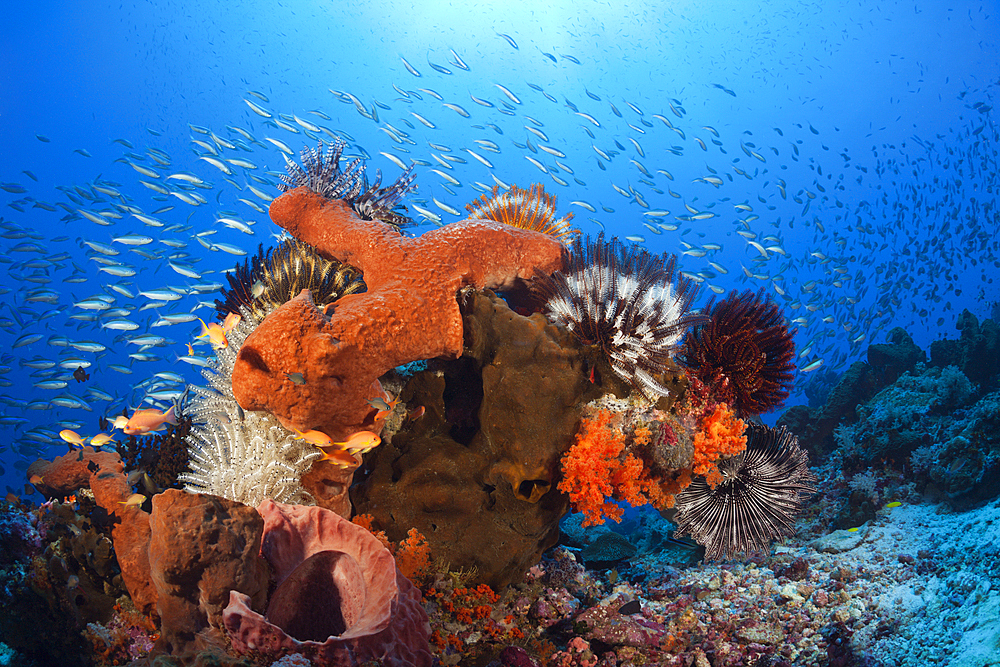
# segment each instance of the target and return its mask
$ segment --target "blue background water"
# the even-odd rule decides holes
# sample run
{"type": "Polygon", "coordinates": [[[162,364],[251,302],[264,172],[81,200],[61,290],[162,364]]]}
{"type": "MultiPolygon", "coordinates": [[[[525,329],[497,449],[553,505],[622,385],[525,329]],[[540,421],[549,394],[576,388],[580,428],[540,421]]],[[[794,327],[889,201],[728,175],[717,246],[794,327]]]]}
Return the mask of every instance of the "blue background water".
{"type": "Polygon", "coordinates": [[[254,249],[280,230],[240,198],[266,206],[245,184],[275,196],[278,191],[247,179],[284,169],[279,150],[250,143],[227,126],[283,141],[297,152],[315,140],[265,123],[243,100],[254,102],[302,131],[291,115],[352,137],[350,155],[365,149],[389,180],[400,172],[380,151],[432,163],[417,169],[419,190],[409,201],[453,222],[434,199],[458,210],[478,196],[477,184],[542,182],[584,232],[644,237],[647,249],[681,254],[682,268],[716,290],[764,288],[798,324],[799,368],[823,358],[822,370],[800,375],[791,403],[805,401],[801,389],[811,376],[845,367],[894,326],[904,326],[921,346],[954,332],[954,318],[963,307],[984,318],[997,298],[996,126],[992,109],[1000,81],[996,3],[692,2],[410,3],[231,2],[221,3],[10,2],[0,32],[0,181],[14,191],[0,190],[5,278],[0,333],[3,420],[0,437],[3,484],[20,490],[25,463],[65,447],[46,442],[67,425],[93,436],[98,416],[141,404],[144,391],[133,387],[166,370],[197,380],[197,368],[175,361],[198,332],[197,323],[148,328],[161,315],[187,313],[215,295],[190,295],[155,310],[138,310],[150,300],[136,293],[171,286],[182,292],[197,282],[170,269],[168,255],[215,283],[242,258],[201,246],[192,235],[217,229],[202,240],[254,249]],[[71,318],[87,312],[72,305],[97,293],[111,296],[141,328],[123,333],[71,318]],[[242,141],[250,151],[217,147],[223,158],[250,160],[258,169],[233,168],[232,183],[199,156],[209,154],[190,140],[213,141],[188,125],[208,128],[224,141],[242,141]],[[138,275],[120,279],[102,272],[83,240],[113,244],[138,275]],[[208,202],[197,207],[142,186],[140,178],[184,194],[176,172],[195,173],[212,187],[192,190],[208,202]],[[78,384],[64,367],[37,374],[20,362],[38,357],[62,363],[70,356],[90,361],[91,380],[78,384]],[[140,349],[125,340],[149,331],[173,342],[144,351],[160,360],[129,360],[140,349]],[[131,231],[152,236],[152,260],[111,239],[131,231]],[[103,343],[109,350],[95,354],[50,344],[52,336],[103,343]],[[149,213],[165,206],[162,229],[144,226],[123,204],[149,213]],[[446,146],[466,161],[445,170],[427,142],[446,146]],[[66,392],[85,399],[92,411],[47,404],[66,392]],[[252,237],[215,222],[225,215],[255,224],[252,237]],[[76,211],[121,214],[110,226],[96,225],[76,211]],[[374,122],[329,89],[357,96],[374,122]],[[13,349],[14,340],[30,332],[44,335],[38,342],[13,349]],[[62,377],[66,389],[38,389],[33,384],[62,377]],[[142,176],[121,158],[126,159],[159,173],[159,179],[142,176]],[[124,198],[113,198],[91,188],[109,182],[124,198]],[[147,147],[169,154],[169,167],[155,163],[147,147]],[[768,259],[736,231],[754,232],[768,259]],[[447,172],[463,184],[453,188],[431,169],[447,172]],[[425,90],[467,110],[465,119],[425,90]],[[491,171],[463,149],[473,149],[495,165],[491,171]],[[496,141],[501,153],[485,151],[475,140],[496,141]],[[112,402],[86,394],[89,386],[108,393],[112,402]],[[188,243],[182,250],[161,244],[160,237],[188,243]],[[536,149],[540,143],[566,154],[559,158],[536,149]],[[397,144],[392,134],[406,133],[413,144],[397,144]],[[109,369],[111,363],[131,367],[128,375],[109,369]],[[22,243],[37,243],[39,250],[14,251],[22,243]],[[515,105],[495,84],[509,89],[519,100],[515,105]],[[694,220],[685,205],[712,218],[694,220]],[[48,302],[26,300],[49,289],[48,302]],[[471,70],[454,66],[453,49],[471,70]],[[722,178],[720,187],[694,179],[722,178]],[[110,290],[123,285],[135,299],[110,290]],[[413,77],[401,57],[421,73],[413,77]]]}

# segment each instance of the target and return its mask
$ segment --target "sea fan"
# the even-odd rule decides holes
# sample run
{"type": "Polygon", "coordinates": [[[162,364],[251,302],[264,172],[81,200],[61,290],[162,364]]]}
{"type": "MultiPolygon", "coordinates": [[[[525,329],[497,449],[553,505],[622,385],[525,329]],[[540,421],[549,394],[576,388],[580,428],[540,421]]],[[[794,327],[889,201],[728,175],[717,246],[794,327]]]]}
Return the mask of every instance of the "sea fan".
{"type": "Polygon", "coordinates": [[[701,316],[689,311],[698,290],[693,282],[683,277],[675,277],[676,256],[656,255],[636,246],[625,249],[616,237],[606,243],[602,234],[595,240],[579,239],[567,250],[564,265],[566,270],[540,280],[540,291],[546,296],[549,319],[573,332],[583,344],[600,346],[614,372],[651,400],[667,395],[669,391],[654,378],[668,369],[668,363],[687,328],[704,321],[701,316]]]}
{"type": "Polygon", "coordinates": [[[723,480],[713,488],[703,477],[696,478],[686,489],[676,496],[675,536],[689,534],[698,542],[706,547],[706,558],[711,560],[732,558],[736,553],[764,552],[772,539],[793,534],[794,518],[801,509],[804,497],[814,492],[815,476],[809,471],[807,453],[798,446],[797,438],[783,427],[777,430],[750,421],[746,430],[747,444],[743,453],[719,462],[718,468],[723,480]]]}
{"type": "Polygon", "coordinates": [[[762,290],[756,294],[748,290],[738,294],[732,293],[716,304],[709,303],[705,309],[710,321],[688,333],[681,359],[711,390],[716,398],[735,407],[740,414],[760,414],[777,408],[788,397],[794,376],[794,340],[780,309],[762,290]]]}
{"type": "Polygon", "coordinates": [[[413,183],[415,176],[411,167],[407,168],[394,183],[385,188],[380,188],[382,172],[377,172],[374,184],[369,184],[365,171],[366,167],[361,158],[355,158],[342,170],[339,162],[347,143],[342,139],[338,138],[324,149],[322,141],[316,149],[306,147],[300,152],[301,167],[285,156],[287,173],[280,176],[282,182],[278,187],[284,192],[304,185],[327,199],[341,199],[348,203],[359,217],[366,220],[377,219],[397,227],[413,224],[412,220],[401,213],[406,210],[400,203],[403,196],[414,189],[413,183]]]}
{"type": "Polygon", "coordinates": [[[315,304],[320,307],[333,302],[345,295],[366,291],[358,269],[338,261],[325,259],[311,246],[296,239],[286,238],[277,247],[264,250],[262,243],[256,255],[237,266],[235,271],[227,275],[230,288],[222,290],[223,300],[216,300],[216,309],[220,319],[231,313],[239,313],[242,306],[246,307],[260,320],[279,306],[298,295],[304,289],[308,289],[315,304]]]}
{"type": "Polygon", "coordinates": [[[561,218],[556,218],[556,197],[545,192],[541,184],[534,184],[526,191],[512,185],[508,191],[501,192],[499,186],[494,186],[491,196],[483,195],[465,207],[470,213],[470,219],[492,220],[516,227],[540,232],[551,235],[565,243],[570,243],[579,232],[568,225],[574,214],[569,213],[561,218]]]}

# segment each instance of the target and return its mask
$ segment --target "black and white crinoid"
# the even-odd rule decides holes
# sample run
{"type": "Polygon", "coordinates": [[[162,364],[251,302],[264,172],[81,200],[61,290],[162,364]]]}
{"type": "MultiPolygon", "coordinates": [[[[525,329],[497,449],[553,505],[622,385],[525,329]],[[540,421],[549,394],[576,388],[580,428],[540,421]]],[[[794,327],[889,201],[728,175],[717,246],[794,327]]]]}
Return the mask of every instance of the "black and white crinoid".
{"type": "Polygon", "coordinates": [[[730,559],[738,553],[765,552],[772,539],[793,534],[795,517],[801,509],[804,498],[814,492],[815,477],[809,470],[807,453],[799,447],[797,438],[783,427],[776,429],[748,421],[746,449],[741,454],[719,462],[717,467],[724,479],[713,489],[703,477],[696,478],[686,489],[676,496],[675,536],[689,534],[699,543],[706,547],[706,560],[730,559]]]}
{"type": "Polygon", "coordinates": [[[349,265],[322,257],[312,246],[293,238],[286,238],[276,247],[265,250],[262,244],[255,255],[226,276],[230,287],[222,289],[222,300],[216,300],[217,316],[221,320],[231,313],[240,314],[242,308],[249,310],[259,320],[263,320],[268,314],[306,289],[310,290],[313,302],[320,307],[333,302],[346,295],[365,291],[366,287],[358,269],[349,265]]]}
{"type": "Polygon", "coordinates": [[[698,289],[688,278],[675,276],[676,257],[668,254],[655,255],[638,246],[624,247],[616,237],[606,243],[602,232],[595,240],[578,238],[567,251],[564,262],[566,269],[541,280],[540,285],[550,320],[569,329],[583,344],[599,346],[603,351],[613,371],[649,399],[654,400],[670,393],[655,377],[668,371],[668,364],[687,329],[704,321],[704,317],[689,311],[698,289]]]}
{"type": "Polygon", "coordinates": [[[387,187],[381,189],[381,172],[377,170],[374,184],[369,184],[366,173],[366,166],[360,157],[348,162],[342,170],[340,160],[347,143],[339,138],[323,148],[322,141],[317,148],[304,148],[300,154],[301,167],[285,155],[287,173],[280,176],[282,183],[277,186],[284,192],[304,185],[327,199],[344,199],[360,218],[367,220],[377,219],[397,227],[413,224],[412,220],[405,215],[401,200],[403,196],[414,189],[413,183],[415,176],[410,165],[396,181],[387,187]]]}

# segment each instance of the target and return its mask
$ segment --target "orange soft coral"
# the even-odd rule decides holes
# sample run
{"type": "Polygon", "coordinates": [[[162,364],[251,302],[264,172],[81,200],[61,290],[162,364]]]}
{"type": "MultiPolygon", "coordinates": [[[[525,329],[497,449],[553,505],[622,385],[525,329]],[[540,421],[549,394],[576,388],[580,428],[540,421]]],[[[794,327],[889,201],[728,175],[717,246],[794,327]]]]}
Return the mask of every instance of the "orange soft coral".
{"type": "Polygon", "coordinates": [[[634,506],[652,503],[658,507],[667,506],[667,498],[660,488],[659,481],[651,477],[642,460],[626,450],[626,439],[620,429],[612,425],[612,414],[602,409],[593,418],[584,419],[574,444],[562,459],[563,479],[557,488],[569,495],[575,509],[585,515],[582,527],[604,523],[605,517],[620,522],[624,510],[608,498],[625,501],[634,506]]]}
{"type": "Polygon", "coordinates": [[[430,548],[425,537],[415,528],[411,528],[408,533],[408,537],[400,542],[394,553],[396,564],[402,574],[412,581],[418,581],[430,572],[430,548]]]}
{"type": "Polygon", "coordinates": [[[582,526],[602,524],[605,516],[620,521],[623,510],[615,504],[607,501],[614,491],[610,475],[620,467],[619,457],[624,447],[624,440],[620,432],[610,426],[611,414],[603,409],[591,419],[584,419],[573,445],[562,458],[563,480],[558,484],[558,489],[568,494],[576,510],[586,514],[582,526]]]}
{"type": "Polygon", "coordinates": [[[747,440],[744,434],[747,425],[736,416],[727,404],[721,403],[703,417],[694,438],[694,454],[692,470],[695,474],[704,476],[708,484],[713,488],[723,481],[716,464],[720,458],[733,456],[740,453],[745,449],[747,440]]]}
{"type": "Polygon", "coordinates": [[[351,522],[364,528],[373,534],[393,555],[398,569],[406,577],[412,581],[418,581],[430,573],[431,566],[430,557],[430,548],[425,537],[415,528],[410,529],[407,537],[395,545],[390,542],[385,532],[377,529],[374,523],[374,517],[368,513],[354,516],[351,522]]]}

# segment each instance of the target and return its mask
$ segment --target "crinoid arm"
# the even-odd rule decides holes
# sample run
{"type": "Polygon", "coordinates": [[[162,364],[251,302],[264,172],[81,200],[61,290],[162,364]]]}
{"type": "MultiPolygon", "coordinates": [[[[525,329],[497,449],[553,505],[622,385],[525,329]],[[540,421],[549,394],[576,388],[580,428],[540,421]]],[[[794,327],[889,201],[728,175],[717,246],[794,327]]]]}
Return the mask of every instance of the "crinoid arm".
{"type": "Polygon", "coordinates": [[[720,462],[717,466],[723,480],[713,488],[703,477],[696,478],[686,489],[676,496],[676,536],[688,534],[705,547],[708,560],[730,559],[739,553],[757,553],[766,551],[771,540],[794,533],[794,521],[803,504],[803,499],[815,491],[813,483],[817,480],[808,467],[808,455],[799,447],[797,438],[783,427],[776,429],[748,421],[746,449],[740,454],[720,462]]]}
{"type": "Polygon", "coordinates": [[[360,157],[349,162],[341,169],[341,159],[347,144],[343,139],[338,138],[324,148],[322,141],[317,148],[304,148],[300,154],[301,166],[285,156],[286,173],[280,176],[282,182],[277,186],[284,192],[304,185],[327,199],[343,199],[364,220],[380,220],[398,228],[414,222],[405,215],[401,200],[406,194],[414,189],[414,176],[412,164],[389,186],[381,188],[381,173],[377,171],[375,182],[369,185],[366,173],[366,166],[360,157]]]}
{"type": "Polygon", "coordinates": [[[304,289],[308,289],[315,304],[319,307],[334,302],[345,295],[366,291],[358,269],[338,261],[324,258],[310,245],[293,238],[285,238],[276,247],[265,250],[262,244],[255,255],[226,276],[230,287],[222,289],[223,299],[215,301],[220,320],[247,307],[259,321],[275,309],[296,296],[304,289]]]}
{"type": "Polygon", "coordinates": [[[568,244],[579,234],[579,230],[572,228],[569,223],[574,216],[571,212],[560,218],[556,214],[556,196],[546,193],[542,184],[533,184],[527,191],[512,185],[509,190],[503,191],[495,185],[490,195],[483,195],[466,206],[472,220],[491,220],[519,228],[536,231],[550,235],[568,244]]]}
{"type": "Polygon", "coordinates": [[[603,351],[613,371],[652,402],[669,392],[655,377],[665,372],[687,329],[706,319],[691,310],[697,291],[696,285],[688,279],[675,274],[676,257],[665,254],[655,255],[639,247],[624,247],[616,237],[607,243],[602,233],[595,241],[589,238],[579,239],[565,252],[565,270],[540,279],[539,288],[546,301],[549,320],[573,332],[583,344],[599,346],[603,351]]]}

